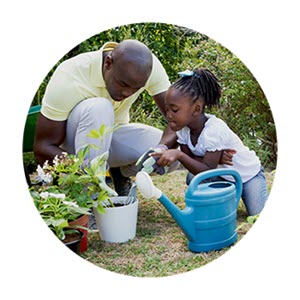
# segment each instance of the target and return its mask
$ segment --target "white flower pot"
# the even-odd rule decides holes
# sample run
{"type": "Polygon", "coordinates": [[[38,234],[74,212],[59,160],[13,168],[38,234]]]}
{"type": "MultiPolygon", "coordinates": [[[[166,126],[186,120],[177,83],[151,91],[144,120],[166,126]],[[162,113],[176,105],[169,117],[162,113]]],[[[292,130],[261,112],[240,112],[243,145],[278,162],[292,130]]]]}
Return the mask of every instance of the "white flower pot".
{"type": "MultiPolygon", "coordinates": [[[[95,207],[94,212],[97,226],[99,231],[100,237],[103,241],[114,243],[123,243],[129,240],[134,238],[136,234],[137,219],[138,211],[138,199],[132,204],[123,206],[115,207],[111,207],[105,208],[105,214],[100,214],[95,207]]],[[[113,203],[122,203],[127,200],[127,196],[123,197],[112,197],[111,199],[113,203]]]]}

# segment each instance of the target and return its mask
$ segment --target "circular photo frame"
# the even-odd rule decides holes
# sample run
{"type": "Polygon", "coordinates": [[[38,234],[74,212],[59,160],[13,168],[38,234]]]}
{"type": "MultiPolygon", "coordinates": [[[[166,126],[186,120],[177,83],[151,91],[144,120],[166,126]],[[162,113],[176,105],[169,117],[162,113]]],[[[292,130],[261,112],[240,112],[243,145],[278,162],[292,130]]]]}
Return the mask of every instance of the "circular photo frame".
{"type": "MultiPolygon", "coordinates": [[[[277,141],[275,124],[269,104],[263,91],[253,75],[238,57],[219,43],[204,34],[185,27],[163,23],[135,23],[110,29],[95,35],[76,46],[60,59],[47,75],[33,97],[24,128],[23,145],[23,159],[26,178],[34,203],[50,230],[63,242],[68,233],[80,232],[81,241],[77,247],[71,249],[88,262],[115,273],[137,277],[165,277],[197,269],[213,261],[228,251],[245,236],[259,217],[271,190],[277,164],[277,141]],[[117,212],[124,208],[134,221],[134,226],[129,235],[116,240],[100,232],[101,220],[110,205],[117,212]],[[151,174],[152,183],[160,193],[153,192],[149,198],[143,195],[135,178],[139,171],[151,174]],[[215,172],[205,180],[230,183],[200,183],[198,176],[211,170],[215,172]],[[90,220],[78,224],[70,223],[82,215],[88,215],[90,220]],[[112,204],[110,197],[122,198],[123,203],[112,204]],[[238,175],[224,173],[224,169],[237,171],[238,175]],[[129,213],[128,208],[131,204],[136,209],[129,213]]],[[[117,218],[118,225],[106,225],[113,234],[129,227],[126,216],[117,218]]]]}

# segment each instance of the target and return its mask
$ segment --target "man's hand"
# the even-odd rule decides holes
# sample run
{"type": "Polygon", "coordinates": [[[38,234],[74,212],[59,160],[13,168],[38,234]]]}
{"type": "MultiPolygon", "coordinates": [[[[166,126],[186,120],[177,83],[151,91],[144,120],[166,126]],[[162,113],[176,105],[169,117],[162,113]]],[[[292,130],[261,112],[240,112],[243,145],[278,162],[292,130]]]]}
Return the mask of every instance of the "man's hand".
{"type": "Polygon", "coordinates": [[[226,149],[222,151],[222,156],[221,154],[220,162],[218,163],[222,164],[231,165],[232,167],[233,163],[232,161],[233,159],[233,155],[237,153],[237,151],[233,149],[226,149]]]}

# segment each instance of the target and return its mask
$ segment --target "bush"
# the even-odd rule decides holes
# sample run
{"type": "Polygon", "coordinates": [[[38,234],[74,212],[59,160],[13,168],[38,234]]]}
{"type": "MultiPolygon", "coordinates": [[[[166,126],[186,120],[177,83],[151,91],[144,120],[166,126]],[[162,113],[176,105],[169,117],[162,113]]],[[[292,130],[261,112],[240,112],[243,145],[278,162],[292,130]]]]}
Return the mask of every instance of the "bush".
{"type": "MultiPolygon", "coordinates": [[[[106,41],[114,41],[119,42],[124,39],[136,39],[146,44],[160,60],[164,66],[171,81],[178,79],[177,72],[196,67],[204,67],[209,69],[217,75],[223,88],[223,95],[221,101],[221,108],[217,111],[211,111],[226,121],[233,131],[239,135],[247,146],[256,151],[264,166],[275,167],[277,156],[277,143],[275,125],[268,102],[262,90],[252,74],[242,62],[226,48],[204,35],[187,28],[161,23],[138,23],[114,28],[100,33],[84,41],[70,51],[53,67],[40,86],[33,99],[32,105],[40,104],[47,84],[57,66],[64,60],[84,52],[98,50],[106,41]]],[[[133,106],[131,112],[131,121],[145,123],[163,129],[166,123],[156,106],[154,101],[147,93],[143,93],[133,106]]]]}
{"type": "Polygon", "coordinates": [[[217,110],[212,110],[212,112],[225,121],[235,133],[239,135],[245,144],[251,149],[255,150],[262,162],[263,166],[275,167],[277,156],[277,142],[275,125],[271,111],[267,100],[260,86],[254,77],[244,64],[232,53],[227,49],[211,39],[201,41],[197,46],[188,50],[189,54],[189,58],[183,62],[183,67],[191,69],[196,66],[207,68],[216,74],[222,86],[221,108],[217,110]]]}

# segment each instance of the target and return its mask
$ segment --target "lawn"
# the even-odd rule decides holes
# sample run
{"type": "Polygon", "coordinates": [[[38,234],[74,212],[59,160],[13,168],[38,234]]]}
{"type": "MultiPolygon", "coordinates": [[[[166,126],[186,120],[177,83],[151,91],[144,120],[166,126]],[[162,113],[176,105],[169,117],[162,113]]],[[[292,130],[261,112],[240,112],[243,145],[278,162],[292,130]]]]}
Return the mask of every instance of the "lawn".
{"type": "MultiPolygon", "coordinates": [[[[146,200],[138,192],[139,206],[137,232],[136,237],[127,243],[119,244],[106,243],[100,240],[98,232],[89,233],[88,250],[80,255],[84,259],[104,269],[112,271],[121,274],[142,277],[163,277],[185,272],[199,268],[218,258],[231,248],[230,247],[217,251],[212,251],[205,253],[194,253],[188,250],[187,245],[187,239],[177,224],[160,202],[155,199],[146,200]]],[[[185,208],[184,193],[186,189],[185,181],[186,171],[180,170],[164,176],[152,176],[154,184],[166,194],[178,207],[185,208]]],[[[241,200],[238,209],[237,226],[246,223],[242,228],[238,230],[238,242],[250,229],[252,225],[246,222],[247,213],[241,200]]],[[[266,173],[269,188],[270,190],[273,180],[274,173],[266,173]]]]}

